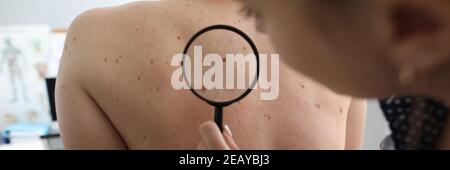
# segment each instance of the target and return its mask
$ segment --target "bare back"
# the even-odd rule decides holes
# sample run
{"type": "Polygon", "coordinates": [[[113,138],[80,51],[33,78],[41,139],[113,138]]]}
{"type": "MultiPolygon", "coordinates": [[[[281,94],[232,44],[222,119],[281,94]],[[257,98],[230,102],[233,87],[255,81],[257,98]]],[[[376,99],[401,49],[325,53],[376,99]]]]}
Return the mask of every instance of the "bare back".
{"type": "MultiPolygon", "coordinates": [[[[268,38],[254,30],[253,20],[245,18],[238,13],[240,7],[238,3],[219,1],[212,3],[204,1],[163,1],[161,2],[140,2],[117,7],[98,9],[86,12],[77,18],[72,25],[67,40],[57,84],[57,110],[63,141],[67,148],[164,149],[194,149],[200,138],[197,128],[200,124],[213,118],[213,111],[211,107],[191,94],[189,90],[174,90],[171,85],[171,76],[176,67],[171,66],[172,56],[181,52],[188,39],[200,29],[215,24],[228,24],[241,29],[252,37],[261,52],[267,54],[276,53],[269,43],[268,38]]],[[[285,64],[281,63],[280,70],[280,93],[278,99],[271,101],[262,101],[257,90],[242,101],[226,108],[224,121],[233,131],[233,136],[242,149],[345,149],[352,145],[357,148],[361,142],[364,117],[364,103],[347,97],[338,95],[305,77],[289,69],[285,64]]]]}

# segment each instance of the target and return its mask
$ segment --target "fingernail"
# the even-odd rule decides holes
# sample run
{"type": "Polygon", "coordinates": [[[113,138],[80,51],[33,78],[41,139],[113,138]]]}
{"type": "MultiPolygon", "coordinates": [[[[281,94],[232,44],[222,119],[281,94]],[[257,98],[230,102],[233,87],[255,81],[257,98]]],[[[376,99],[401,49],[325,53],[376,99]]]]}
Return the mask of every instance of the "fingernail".
{"type": "Polygon", "coordinates": [[[231,130],[228,125],[225,125],[225,130],[232,138],[233,136],[233,135],[231,131],[231,130]]]}

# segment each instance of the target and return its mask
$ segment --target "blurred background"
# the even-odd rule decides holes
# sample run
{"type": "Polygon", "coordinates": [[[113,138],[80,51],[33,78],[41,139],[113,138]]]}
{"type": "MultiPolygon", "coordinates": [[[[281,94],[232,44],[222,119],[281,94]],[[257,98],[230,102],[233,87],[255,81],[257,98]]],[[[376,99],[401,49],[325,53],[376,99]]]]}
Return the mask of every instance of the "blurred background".
{"type": "MultiPolygon", "coordinates": [[[[55,115],[53,99],[53,85],[56,75],[68,27],[74,18],[84,11],[93,8],[118,5],[131,2],[134,0],[0,0],[0,129],[1,135],[0,150],[19,149],[63,149],[59,136],[59,131],[56,123],[57,119],[55,115]]],[[[387,125],[375,100],[369,100],[363,149],[379,149],[380,142],[389,132],[387,125]]]]}

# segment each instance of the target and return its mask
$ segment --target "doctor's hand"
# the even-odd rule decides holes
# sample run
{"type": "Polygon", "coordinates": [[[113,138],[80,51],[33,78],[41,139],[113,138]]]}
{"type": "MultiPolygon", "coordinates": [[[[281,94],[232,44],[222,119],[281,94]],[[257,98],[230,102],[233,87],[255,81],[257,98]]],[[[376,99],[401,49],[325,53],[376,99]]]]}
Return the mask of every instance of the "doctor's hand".
{"type": "Polygon", "coordinates": [[[231,129],[226,125],[223,128],[223,132],[222,134],[220,130],[216,123],[211,121],[210,121],[203,123],[199,128],[199,130],[202,140],[198,143],[197,148],[199,150],[239,150],[239,148],[233,139],[231,129]]]}

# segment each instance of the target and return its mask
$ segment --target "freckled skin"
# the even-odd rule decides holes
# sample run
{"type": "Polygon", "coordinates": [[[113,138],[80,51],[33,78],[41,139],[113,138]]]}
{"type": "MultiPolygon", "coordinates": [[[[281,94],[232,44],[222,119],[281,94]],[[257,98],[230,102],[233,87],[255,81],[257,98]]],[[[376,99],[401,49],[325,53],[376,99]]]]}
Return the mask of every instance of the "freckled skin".
{"type": "MultiPolygon", "coordinates": [[[[151,149],[195,149],[200,138],[197,127],[205,121],[213,119],[213,108],[197,98],[188,90],[173,90],[170,79],[175,67],[170,66],[172,56],[182,52],[187,38],[195,34],[199,30],[208,26],[219,23],[235,26],[247,33],[255,42],[260,52],[268,54],[275,53],[266,36],[255,31],[252,19],[247,19],[239,13],[241,6],[233,1],[189,1],[188,6],[185,1],[172,1],[148,2],[143,1],[116,7],[98,9],[84,13],[75,20],[70,29],[69,37],[77,37],[77,41],[68,41],[66,45],[72,47],[64,52],[58,77],[57,100],[58,117],[63,140],[66,148],[151,149]],[[69,102],[78,101],[72,106],[69,102]]],[[[280,75],[280,94],[278,99],[271,101],[260,101],[261,90],[255,90],[245,99],[224,109],[224,123],[230,126],[236,141],[241,149],[345,149],[347,140],[360,140],[361,134],[356,134],[356,138],[346,139],[347,129],[359,129],[364,127],[345,128],[354,123],[347,123],[348,112],[352,102],[351,98],[335,94],[326,88],[295,72],[281,62],[280,75]],[[305,102],[320,103],[321,109],[304,104],[305,102]],[[339,114],[338,106],[342,106],[344,114],[339,114]],[[309,88],[300,87],[299,82],[309,88]]],[[[241,40],[235,39],[231,44],[241,51],[247,44],[241,40]]],[[[221,51],[223,46],[216,46],[214,50],[221,51]]]]}

